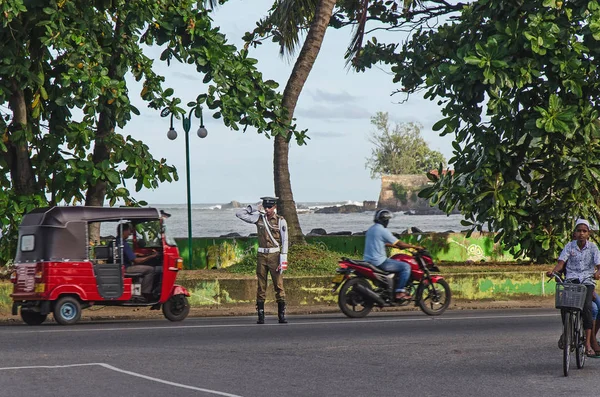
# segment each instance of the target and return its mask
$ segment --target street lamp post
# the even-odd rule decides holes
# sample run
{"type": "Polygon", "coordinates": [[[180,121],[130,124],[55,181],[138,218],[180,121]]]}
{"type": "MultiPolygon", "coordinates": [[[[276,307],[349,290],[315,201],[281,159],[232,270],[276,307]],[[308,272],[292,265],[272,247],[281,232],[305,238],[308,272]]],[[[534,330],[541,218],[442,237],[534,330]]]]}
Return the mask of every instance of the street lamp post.
{"type": "MultiPolygon", "coordinates": [[[[197,132],[198,137],[203,138],[207,137],[207,130],[203,124],[202,107],[198,105],[190,110],[188,116],[182,115],[182,124],[185,134],[186,164],[187,199],[188,236],[188,263],[191,269],[193,260],[192,247],[192,236],[191,197],[190,174],[189,143],[189,131],[191,127],[191,123],[192,111],[200,120],[200,126],[197,132]]],[[[174,115],[169,109],[165,109],[160,113],[163,115],[171,114],[170,124],[170,128],[167,134],[168,139],[173,140],[177,139],[177,133],[173,126],[173,121],[174,115]]]]}

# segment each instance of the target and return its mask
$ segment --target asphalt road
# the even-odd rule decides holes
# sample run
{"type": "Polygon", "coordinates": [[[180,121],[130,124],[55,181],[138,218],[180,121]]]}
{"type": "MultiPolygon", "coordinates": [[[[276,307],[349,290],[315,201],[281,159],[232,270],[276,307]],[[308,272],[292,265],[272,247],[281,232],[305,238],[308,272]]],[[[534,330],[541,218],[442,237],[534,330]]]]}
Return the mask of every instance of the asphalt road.
{"type": "Polygon", "coordinates": [[[560,330],[560,318],[555,310],[528,310],[504,311],[453,311],[435,319],[418,312],[383,314],[373,314],[362,320],[352,320],[339,315],[290,316],[288,325],[276,325],[276,318],[269,316],[264,326],[255,325],[253,317],[190,318],[181,323],[170,323],[165,320],[87,323],[68,327],[51,324],[34,327],[22,325],[0,325],[0,396],[22,397],[27,396],[103,396],[153,397],[164,396],[412,396],[599,396],[600,360],[588,358],[583,369],[577,370],[573,360],[570,377],[562,377],[562,353],[556,345],[560,330]]]}

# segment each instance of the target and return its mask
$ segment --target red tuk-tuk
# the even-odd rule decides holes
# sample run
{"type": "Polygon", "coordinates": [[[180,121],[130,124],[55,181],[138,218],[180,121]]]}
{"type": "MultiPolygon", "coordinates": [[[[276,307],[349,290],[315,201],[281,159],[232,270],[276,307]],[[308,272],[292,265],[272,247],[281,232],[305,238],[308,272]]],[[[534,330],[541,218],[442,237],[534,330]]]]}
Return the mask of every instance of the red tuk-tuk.
{"type": "Polygon", "coordinates": [[[57,322],[64,325],[74,324],[80,319],[82,310],[93,305],[108,306],[148,306],[155,310],[161,308],[164,315],[169,321],[181,321],[189,314],[188,291],[175,283],[177,273],[184,267],[174,240],[167,238],[164,218],[158,210],[153,208],[125,208],[72,206],[44,208],[35,210],[25,215],[19,228],[19,240],[11,280],[14,285],[11,296],[13,300],[12,314],[17,316],[20,306],[20,315],[24,322],[30,325],[40,325],[51,312],[57,322]],[[123,251],[124,244],[130,244],[136,255],[159,252],[153,263],[149,263],[154,267],[152,297],[142,297],[140,291],[142,273],[126,273],[123,251]],[[124,222],[130,223],[133,233],[131,242],[123,242],[118,231],[124,222]],[[100,240],[90,242],[90,228],[94,223],[99,224],[100,240]]]}

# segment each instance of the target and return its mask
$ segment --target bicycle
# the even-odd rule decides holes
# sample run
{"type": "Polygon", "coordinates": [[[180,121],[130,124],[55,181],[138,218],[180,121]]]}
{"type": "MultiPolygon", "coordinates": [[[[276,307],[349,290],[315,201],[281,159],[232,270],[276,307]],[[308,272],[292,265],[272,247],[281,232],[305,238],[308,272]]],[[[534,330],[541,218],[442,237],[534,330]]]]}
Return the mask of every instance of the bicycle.
{"type": "Polygon", "coordinates": [[[556,282],[555,307],[561,310],[561,314],[563,318],[563,373],[566,378],[569,372],[571,352],[575,352],[577,368],[581,369],[584,367],[586,355],[585,348],[585,332],[583,328],[582,312],[585,302],[587,290],[586,285],[571,283],[567,280],[563,280],[559,274],[553,272],[552,275],[556,282]]]}

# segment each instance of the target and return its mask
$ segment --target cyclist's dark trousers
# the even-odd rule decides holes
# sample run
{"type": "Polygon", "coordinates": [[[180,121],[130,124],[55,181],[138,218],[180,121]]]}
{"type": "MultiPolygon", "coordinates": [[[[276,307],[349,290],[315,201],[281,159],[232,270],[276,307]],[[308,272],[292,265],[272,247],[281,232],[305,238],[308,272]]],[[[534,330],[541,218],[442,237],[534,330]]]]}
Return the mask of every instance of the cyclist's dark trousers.
{"type": "MultiPolygon", "coordinates": [[[[583,326],[585,330],[591,329],[593,328],[592,307],[592,303],[593,293],[596,286],[590,285],[586,285],[587,290],[585,303],[582,312],[583,326]]],[[[561,314],[563,323],[564,323],[565,314],[565,310],[561,310],[561,314]]]]}

